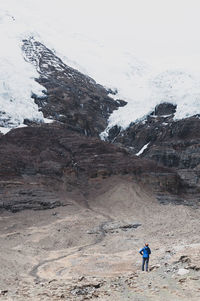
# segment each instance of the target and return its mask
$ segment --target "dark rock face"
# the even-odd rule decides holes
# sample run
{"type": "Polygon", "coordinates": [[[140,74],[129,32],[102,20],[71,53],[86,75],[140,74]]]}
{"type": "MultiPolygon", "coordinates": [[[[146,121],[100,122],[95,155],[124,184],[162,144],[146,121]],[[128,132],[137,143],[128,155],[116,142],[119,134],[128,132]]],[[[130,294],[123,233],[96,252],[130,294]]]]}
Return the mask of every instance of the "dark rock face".
{"type": "Polygon", "coordinates": [[[177,106],[170,103],[164,103],[157,105],[155,108],[154,115],[160,116],[165,115],[170,115],[175,113],[176,112],[176,108],[177,106]]]}
{"type": "Polygon", "coordinates": [[[122,131],[116,127],[110,130],[109,140],[120,145],[124,145],[132,153],[136,154],[146,145],[146,149],[139,155],[143,158],[147,158],[156,161],[157,163],[170,168],[175,168],[181,177],[191,186],[200,186],[199,177],[200,155],[200,120],[198,116],[196,116],[176,121],[173,119],[175,110],[175,106],[165,103],[156,107],[154,112],[148,116],[145,122],[140,122],[136,124],[132,124],[124,131],[122,131]]]}
{"type": "MultiPolygon", "coordinates": [[[[32,63],[35,67],[40,75],[39,79],[37,81],[46,88],[45,96],[39,99],[35,94],[33,97],[46,118],[48,118],[67,124],[75,129],[79,132],[89,136],[97,136],[106,128],[109,115],[120,106],[123,106],[127,103],[121,100],[117,101],[108,96],[111,91],[96,83],[93,79],[66,65],[49,49],[39,42],[32,39],[28,40],[24,40],[22,49],[26,60],[32,63]]],[[[28,120],[24,122],[29,125],[32,123],[28,120]]]]}
{"type": "Polygon", "coordinates": [[[56,207],[67,205],[62,202],[62,199],[58,192],[54,191],[51,187],[45,186],[37,182],[32,182],[28,183],[22,179],[19,181],[12,180],[8,181],[0,181],[1,194],[0,203],[0,210],[7,210],[13,212],[17,212],[25,209],[42,210],[48,209],[52,209],[56,207]]]}
{"type": "Polygon", "coordinates": [[[128,153],[124,148],[120,148],[110,143],[103,142],[97,138],[90,138],[68,129],[66,125],[62,125],[58,123],[35,126],[13,130],[6,135],[0,138],[0,182],[2,194],[1,197],[0,207],[14,211],[25,209],[41,209],[52,208],[59,205],[66,205],[65,200],[66,194],[78,188],[83,194],[87,192],[94,179],[100,179],[107,178],[113,175],[128,175],[142,184],[151,186],[155,191],[164,192],[179,193],[184,190],[183,183],[175,172],[167,168],[158,166],[155,162],[139,158],[128,153]]]}

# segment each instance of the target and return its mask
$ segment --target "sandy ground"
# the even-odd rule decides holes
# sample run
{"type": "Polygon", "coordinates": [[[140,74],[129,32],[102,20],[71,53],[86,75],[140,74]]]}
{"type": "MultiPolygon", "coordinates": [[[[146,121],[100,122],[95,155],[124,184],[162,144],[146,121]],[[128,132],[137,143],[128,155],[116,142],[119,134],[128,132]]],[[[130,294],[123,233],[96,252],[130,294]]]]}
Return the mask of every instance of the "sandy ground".
{"type": "Polygon", "coordinates": [[[150,191],[146,190],[127,178],[120,178],[114,177],[93,190],[86,199],[74,195],[72,199],[67,198],[66,206],[44,211],[25,211],[13,214],[6,211],[0,215],[0,262],[1,266],[0,281],[0,300],[104,300],[167,301],[200,300],[200,237],[199,233],[200,225],[200,209],[181,205],[163,205],[159,203],[150,191]],[[148,273],[141,271],[141,256],[138,252],[146,241],[149,242],[152,252],[150,260],[150,269],[148,273]]]}

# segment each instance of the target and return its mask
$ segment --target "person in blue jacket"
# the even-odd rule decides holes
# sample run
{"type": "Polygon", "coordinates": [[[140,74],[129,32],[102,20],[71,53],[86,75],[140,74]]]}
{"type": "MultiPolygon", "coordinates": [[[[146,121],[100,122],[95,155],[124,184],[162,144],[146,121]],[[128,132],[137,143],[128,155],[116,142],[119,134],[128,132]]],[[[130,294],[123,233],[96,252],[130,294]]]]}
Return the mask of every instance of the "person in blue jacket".
{"type": "Polygon", "coordinates": [[[148,243],[145,243],[145,246],[138,252],[142,255],[143,259],[142,266],[142,271],[144,271],[144,268],[146,264],[146,271],[148,271],[149,256],[151,253],[151,251],[149,247],[148,243]]]}

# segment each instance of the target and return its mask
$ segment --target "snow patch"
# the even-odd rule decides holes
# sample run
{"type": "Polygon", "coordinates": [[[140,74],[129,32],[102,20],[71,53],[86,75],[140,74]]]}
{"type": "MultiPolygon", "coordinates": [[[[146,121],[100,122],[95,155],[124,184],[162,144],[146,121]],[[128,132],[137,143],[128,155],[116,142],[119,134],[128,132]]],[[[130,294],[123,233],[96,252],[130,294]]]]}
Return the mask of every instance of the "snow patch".
{"type": "Polygon", "coordinates": [[[145,148],[146,150],[150,142],[146,144],[145,144],[137,154],[136,152],[136,156],[139,156],[144,152],[145,148]]]}
{"type": "Polygon", "coordinates": [[[54,120],[52,120],[54,119],[44,118],[44,122],[46,123],[50,123],[49,124],[54,122],[54,120]]]}
{"type": "Polygon", "coordinates": [[[6,134],[12,129],[10,128],[0,127],[0,132],[5,135],[6,134]]]}
{"type": "MultiPolygon", "coordinates": [[[[6,134],[11,130],[12,130],[12,126],[11,128],[1,127],[0,128],[0,132],[5,135],[6,134]]],[[[24,124],[20,124],[16,127],[14,128],[21,128],[26,127],[28,126],[24,124]]]]}

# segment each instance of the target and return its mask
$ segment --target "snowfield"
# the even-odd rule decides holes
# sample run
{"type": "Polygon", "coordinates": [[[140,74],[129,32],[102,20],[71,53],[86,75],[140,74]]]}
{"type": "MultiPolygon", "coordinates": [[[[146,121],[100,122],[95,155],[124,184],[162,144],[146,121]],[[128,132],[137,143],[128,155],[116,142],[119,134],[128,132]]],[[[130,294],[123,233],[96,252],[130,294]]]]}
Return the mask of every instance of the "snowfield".
{"type": "MultiPolygon", "coordinates": [[[[39,75],[34,66],[24,60],[21,48],[23,39],[31,36],[43,43],[50,48],[68,65],[77,69],[93,78],[98,82],[108,88],[117,89],[118,93],[114,98],[126,100],[128,104],[114,112],[110,117],[108,127],[101,136],[102,138],[106,137],[108,131],[112,126],[117,125],[125,129],[132,122],[144,119],[147,114],[151,112],[157,104],[164,102],[169,102],[177,105],[176,119],[186,118],[200,113],[200,72],[193,73],[183,69],[163,69],[151,66],[151,62],[145,63],[143,59],[138,58],[135,54],[124,45],[124,50],[104,43],[95,36],[89,35],[87,36],[82,33],[73,32],[73,28],[69,29],[65,24],[65,18],[56,21],[56,13],[52,14],[55,9],[53,2],[49,3],[49,13],[43,16],[43,10],[38,10],[36,15],[35,6],[39,5],[39,1],[23,1],[9,0],[5,3],[1,4],[0,21],[1,46],[0,49],[0,131],[6,133],[9,129],[22,126],[25,118],[41,122],[48,122],[38,110],[38,106],[34,102],[30,95],[35,94],[39,96],[43,95],[44,87],[38,84],[35,80],[39,75]]],[[[59,3],[64,5],[63,0],[59,3]]],[[[46,6],[48,2],[45,0],[46,6]]]]}
{"type": "Polygon", "coordinates": [[[42,113],[38,111],[38,106],[36,105],[31,97],[32,93],[39,95],[43,95],[42,90],[45,90],[34,80],[38,75],[32,65],[25,63],[21,50],[21,33],[23,29],[20,24],[16,23],[13,17],[5,12],[0,14],[0,32],[3,42],[1,38],[0,57],[0,127],[10,128],[17,127],[22,124],[25,118],[27,118],[31,120],[42,121],[43,117],[42,113]]]}

